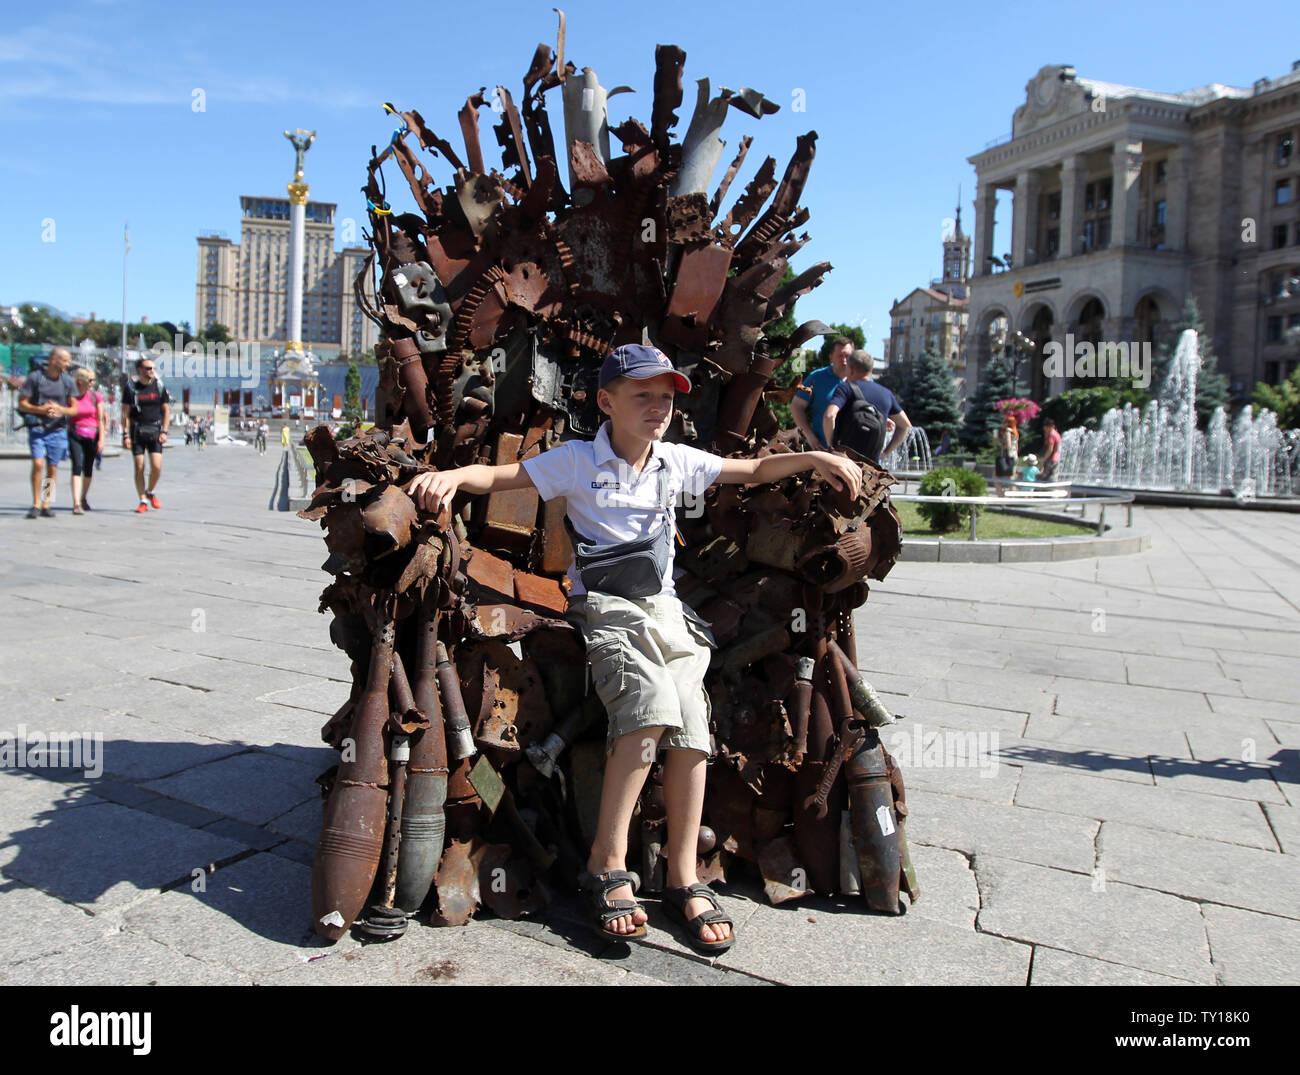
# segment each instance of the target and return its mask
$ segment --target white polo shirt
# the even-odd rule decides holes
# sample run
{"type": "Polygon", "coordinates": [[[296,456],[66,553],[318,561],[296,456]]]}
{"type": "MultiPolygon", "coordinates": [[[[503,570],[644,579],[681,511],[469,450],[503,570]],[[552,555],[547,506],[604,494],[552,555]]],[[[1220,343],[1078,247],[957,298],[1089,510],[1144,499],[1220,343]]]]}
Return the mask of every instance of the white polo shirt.
{"type": "MultiPolygon", "coordinates": [[[[578,533],[599,545],[625,542],[648,535],[659,522],[659,469],[667,468],[667,489],[672,503],[682,492],[698,497],[716,480],[722,469],[722,458],[693,447],[653,441],[650,456],[639,474],[612,450],[609,437],[610,423],[606,420],[593,441],[571,440],[522,463],[543,500],[566,497],[566,511],[578,533]]],[[[674,596],[673,573],[676,545],[674,541],[660,594],[674,596]]],[[[573,596],[586,593],[574,563],[568,569],[573,596]]]]}

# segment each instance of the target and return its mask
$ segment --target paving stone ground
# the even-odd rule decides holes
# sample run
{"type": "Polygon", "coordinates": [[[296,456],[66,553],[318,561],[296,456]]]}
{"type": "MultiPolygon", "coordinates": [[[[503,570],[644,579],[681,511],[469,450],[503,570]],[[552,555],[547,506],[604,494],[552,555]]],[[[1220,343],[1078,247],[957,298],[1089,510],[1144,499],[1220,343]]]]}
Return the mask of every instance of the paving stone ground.
{"type": "Polygon", "coordinates": [[[907,773],[910,838],[924,896],[903,918],[866,914],[850,900],[814,898],[774,908],[745,880],[722,890],[740,939],[712,963],[686,948],[653,902],[649,944],[609,947],[587,933],[573,904],[558,903],[542,921],[477,920],[463,930],[414,927],[395,945],[323,944],[310,935],[308,883],[320,808],[314,777],[335,759],[319,740],[319,727],[348,695],[348,660],[328,643],[326,619],[315,612],[326,552],[317,527],[269,507],[283,459],[238,447],[167,451],[161,510],[136,517],[127,458],[108,460],[91,488],[92,513],[74,518],[63,487],[54,519],[25,520],[27,464],[0,459],[0,731],[103,735],[103,750],[90,769],[0,768],[0,916],[26,925],[0,942],[0,983],[649,984],[665,983],[1298,984],[1300,970],[1300,515],[1139,508],[1136,525],[1153,533],[1151,552],[1125,558],[1009,565],[899,563],[857,616],[863,670],[903,720],[884,737],[907,773]]]}

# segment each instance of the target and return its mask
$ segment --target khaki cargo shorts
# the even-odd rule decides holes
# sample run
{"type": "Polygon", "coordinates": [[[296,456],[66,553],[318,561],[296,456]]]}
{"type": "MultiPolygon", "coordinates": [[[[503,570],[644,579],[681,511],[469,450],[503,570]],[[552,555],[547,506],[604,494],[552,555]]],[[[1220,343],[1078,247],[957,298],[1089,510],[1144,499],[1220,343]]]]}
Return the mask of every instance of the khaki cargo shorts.
{"type": "Polygon", "coordinates": [[[707,623],[674,596],[659,595],[635,600],[602,593],[590,593],[570,599],[566,617],[582,630],[595,689],[609,716],[607,751],[612,751],[615,740],[646,728],[663,727],[668,729],[660,740],[659,749],[689,749],[712,755],[709,727],[710,703],[702,682],[716,643],[707,623]]]}

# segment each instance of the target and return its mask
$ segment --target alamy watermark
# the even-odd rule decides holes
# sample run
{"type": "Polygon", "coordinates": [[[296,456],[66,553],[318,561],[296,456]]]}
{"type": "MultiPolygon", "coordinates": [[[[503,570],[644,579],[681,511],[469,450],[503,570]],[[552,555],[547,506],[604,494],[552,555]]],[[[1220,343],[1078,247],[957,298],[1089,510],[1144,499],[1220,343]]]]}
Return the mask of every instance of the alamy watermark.
{"type": "Polygon", "coordinates": [[[1104,341],[1095,345],[1087,340],[1076,342],[1073,334],[1067,333],[1063,343],[1053,340],[1043,346],[1043,373],[1048,378],[1086,379],[1098,378],[1131,379],[1135,387],[1148,388],[1151,382],[1153,367],[1151,342],[1118,342],[1104,341]]]}
{"type": "Polygon", "coordinates": [[[0,730],[0,768],[37,768],[82,769],[88,779],[98,778],[103,772],[103,733],[29,731],[25,724],[18,724],[16,735],[0,730]]]}
{"type": "Polygon", "coordinates": [[[981,778],[994,778],[997,774],[1000,762],[999,734],[996,730],[964,731],[946,730],[938,732],[926,744],[924,729],[918,722],[906,730],[897,730],[886,737],[886,747],[903,769],[916,768],[979,768],[981,778]]]}
{"type": "Polygon", "coordinates": [[[257,387],[261,380],[261,349],[258,343],[183,342],[181,334],[174,335],[174,345],[163,340],[151,346],[146,353],[154,360],[158,377],[164,381],[172,377],[181,378],[240,378],[241,388],[257,387]]]}

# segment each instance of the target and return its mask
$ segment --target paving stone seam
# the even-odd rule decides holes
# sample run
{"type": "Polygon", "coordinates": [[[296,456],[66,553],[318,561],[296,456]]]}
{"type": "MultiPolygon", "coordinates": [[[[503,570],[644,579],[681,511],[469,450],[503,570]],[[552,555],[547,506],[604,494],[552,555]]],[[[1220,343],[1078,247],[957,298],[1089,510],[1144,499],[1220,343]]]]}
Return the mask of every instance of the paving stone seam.
{"type": "MultiPolygon", "coordinates": [[[[1057,606],[1041,606],[1017,602],[999,601],[985,598],[978,603],[985,608],[1006,608],[1048,613],[1061,617],[1078,616],[1091,620],[1091,610],[1057,606]]],[[[1222,602],[1213,602],[1160,593],[1158,588],[1154,596],[1160,600],[1185,602],[1207,606],[1219,615],[1228,610],[1250,617],[1260,617],[1285,623],[1291,622],[1291,618],[1277,614],[1237,608],[1222,602]]],[[[888,596],[940,601],[950,604],[969,604],[969,598],[945,594],[927,594],[909,591],[889,590],[888,596]]],[[[1115,612],[1113,618],[1123,621],[1132,620],[1154,622],[1160,624],[1187,623],[1173,614],[1163,616],[1145,615],[1133,611],[1115,612]]],[[[1271,624],[1234,624],[1224,626],[1267,631],[1274,633],[1296,634],[1300,632],[1271,624]]],[[[1112,585],[1112,588],[1135,593],[1149,601],[1153,596],[1152,592],[1121,585],[1112,585]]],[[[898,610],[911,607],[905,602],[884,601],[879,603],[898,610]]],[[[977,621],[963,626],[1000,628],[1006,625],[1001,623],[981,623],[977,621]]],[[[951,617],[937,615],[932,619],[947,623],[951,617]]]]}
{"type": "MultiPolygon", "coordinates": [[[[1158,971],[1154,971],[1149,968],[1136,966],[1100,956],[1080,953],[1041,942],[1034,942],[1036,950],[1040,948],[1061,953],[1072,956],[1093,960],[1129,970],[1134,970],[1167,978],[1175,982],[1192,985],[1205,985],[1205,983],[1158,971]]],[[[1216,973],[1216,984],[1223,984],[1217,980],[1216,973]]]]}
{"type": "Polygon", "coordinates": [[[1283,845],[1280,837],[1266,808],[1264,803],[1260,802],[1259,806],[1261,813],[1278,848],[1278,853],[1283,854],[1287,853],[1283,845]]]}
{"type": "MultiPolygon", "coordinates": [[[[1116,880],[1107,880],[1107,885],[1125,886],[1155,892],[1173,897],[1182,901],[1195,904],[1202,908],[1207,905],[1227,908],[1279,919],[1285,922],[1300,922],[1300,915],[1294,916],[1244,905],[1228,903],[1199,896],[1195,896],[1159,888],[1131,880],[1122,881],[1116,880]]],[[[1052,869],[1058,867],[1042,867],[1052,869]]]]}
{"type": "MultiPolygon", "coordinates": [[[[1108,822],[1118,822],[1155,833],[1167,833],[1270,853],[1271,849],[1263,848],[1256,844],[1243,843],[1229,839],[1222,839],[1214,836],[1188,833],[1181,830],[1165,828],[1142,823],[1128,818],[1100,817],[1096,815],[1075,813],[1063,807],[1046,807],[1020,803],[1013,799],[1012,803],[999,805],[1008,805],[1022,809],[1048,813],[1054,813],[1097,822],[1099,827],[1108,822]]],[[[1233,796],[1219,796],[1209,792],[1183,792],[1183,794],[1202,795],[1212,795],[1218,799],[1229,799],[1235,802],[1255,802],[1263,812],[1264,803],[1258,800],[1244,799],[1233,796]]],[[[1090,774],[1079,774],[1098,779],[1111,779],[1113,783],[1135,787],[1147,787],[1136,782],[1090,774]]],[[[1270,831],[1278,846],[1277,853],[1282,854],[1281,844],[1270,822],[1270,831]]],[[[936,793],[961,797],[957,791],[936,793]]],[[[974,801],[988,802],[989,800],[977,800],[973,797],[966,796],[974,801]]],[[[1096,837],[1094,833],[1094,850],[1097,851],[1096,837]]],[[[1094,869],[1100,866],[1099,860],[1095,860],[1094,869]]],[[[1017,786],[1016,795],[1021,790],[1017,786]]]]}
{"type": "MultiPolygon", "coordinates": [[[[0,964],[0,970],[7,970],[20,967],[45,958],[73,953],[79,950],[112,938],[115,934],[110,930],[98,937],[80,941],[50,950],[0,964]]],[[[114,925],[111,916],[118,914],[122,908],[115,908],[106,916],[95,915],[76,904],[68,904],[96,919],[103,918],[106,927],[114,925]]],[[[128,932],[124,924],[118,920],[116,924],[116,934],[128,932]]],[[[43,893],[61,902],[68,902],[51,893],[43,893]]]]}
{"type": "MultiPolygon", "coordinates": [[[[226,857],[209,863],[203,868],[204,878],[208,877],[222,869],[226,869],[244,860],[263,853],[263,849],[249,848],[226,857]]],[[[147,893],[150,898],[178,889],[183,886],[190,885],[195,879],[191,872],[174,881],[166,883],[158,888],[147,893]]],[[[194,831],[204,831],[198,828],[194,831]]],[[[135,901],[134,905],[141,901],[135,901]]]]}
{"type": "Polygon", "coordinates": [[[151,676],[146,678],[150,681],[157,682],[180,687],[204,693],[213,693],[214,689],[162,678],[162,677],[151,676]]]}
{"type": "MultiPolygon", "coordinates": [[[[734,974],[769,984],[784,984],[747,971],[720,966],[707,957],[680,950],[650,939],[653,934],[649,934],[639,942],[625,942],[611,941],[598,953],[587,956],[608,967],[612,963],[605,958],[605,954],[615,949],[620,949],[629,944],[636,944],[697,965],[721,975],[734,974]]],[[[582,951],[569,943],[552,943],[514,928],[514,923],[508,920],[486,919],[487,924],[533,942],[574,952],[582,951]]],[[[637,973],[671,984],[669,979],[658,977],[644,970],[637,973]]],[[[546,922],[540,919],[535,919],[541,924],[545,926],[546,922]]],[[[632,971],[621,971],[628,975],[632,971]]]]}

